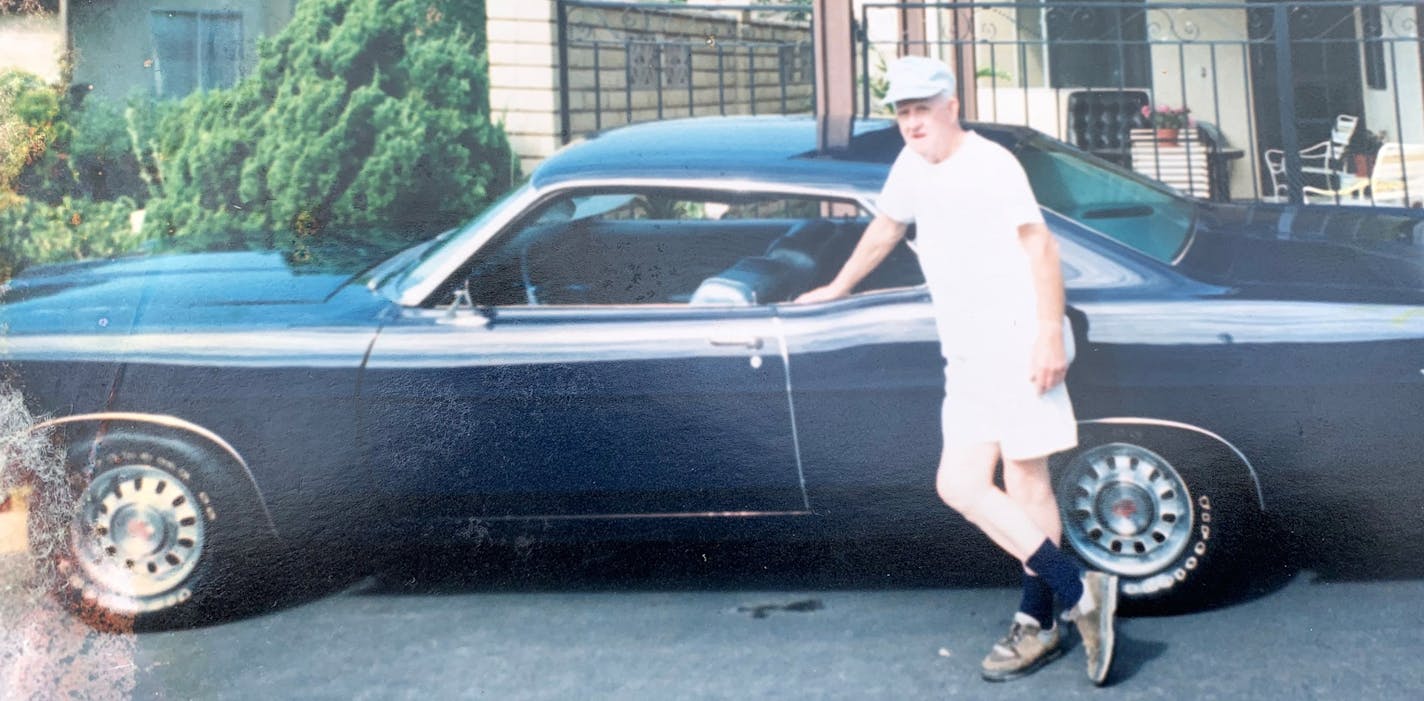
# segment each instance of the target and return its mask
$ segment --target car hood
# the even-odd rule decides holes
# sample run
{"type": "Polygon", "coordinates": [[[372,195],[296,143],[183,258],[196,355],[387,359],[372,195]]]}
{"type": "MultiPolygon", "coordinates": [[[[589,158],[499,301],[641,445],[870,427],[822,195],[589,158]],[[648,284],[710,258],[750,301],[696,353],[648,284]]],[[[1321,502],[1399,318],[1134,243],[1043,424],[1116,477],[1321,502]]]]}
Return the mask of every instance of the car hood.
{"type": "Polygon", "coordinates": [[[50,332],[80,324],[91,325],[98,319],[113,331],[142,324],[168,326],[214,324],[244,320],[265,319],[277,324],[300,317],[309,317],[328,307],[347,308],[351,305],[326,305],[327,301],[349,286],[356,271],[317,269],[291,264],[280,251],[166,255],[40,266],[27,269],[10,282],[0,301],[0,322],[7,324],[11,333],[50,332]]]}
{"type": "Polygon", "coordinates": [[[1270,286],[1347,289],[1392,290],[1399,293],[1424,292],[1424,211],[1416,210],[1352,207],[1253,204],[1203,206],[1193,237],[1177,265],[1186,273],[1213,284],[1240,286],[1270,286]]]}
{"type": "Polygon", "coordinates": [[[307,270],[292,265],[280,251],[209,253],[158,256],[40,266],[26,269],[11,282],[3,301],[13,304],[46,297],[67,303],[110,305],[140,299],[193,306],[310,303],[326,298],[351,279],[351,273],[307,270]]]}

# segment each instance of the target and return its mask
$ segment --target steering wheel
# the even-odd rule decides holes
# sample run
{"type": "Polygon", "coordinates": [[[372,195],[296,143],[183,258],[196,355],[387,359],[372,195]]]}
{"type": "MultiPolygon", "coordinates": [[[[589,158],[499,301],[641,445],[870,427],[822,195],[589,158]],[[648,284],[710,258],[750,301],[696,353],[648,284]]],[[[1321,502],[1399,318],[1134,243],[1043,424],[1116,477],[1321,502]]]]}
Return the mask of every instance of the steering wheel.
{"type": "Polygon", "coordinates": [[[529,257],[529,252],[534,242],[530,242],[521,248],[519,257],[520,263],[520,270],[521,280],[524,288],[527,305],[536,306],[540,304],[537,293],[537,286],[533,283],[530,272],[529,257]]]}

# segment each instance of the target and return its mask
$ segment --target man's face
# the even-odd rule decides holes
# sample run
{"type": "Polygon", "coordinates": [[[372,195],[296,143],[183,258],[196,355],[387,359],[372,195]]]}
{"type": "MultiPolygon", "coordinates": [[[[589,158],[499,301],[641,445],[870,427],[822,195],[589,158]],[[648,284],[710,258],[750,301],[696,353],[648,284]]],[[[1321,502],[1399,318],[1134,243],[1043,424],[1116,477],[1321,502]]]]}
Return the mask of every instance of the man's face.
{"type": "Polygon", "coordinates": [[[947,93],[928,98],[900,101],[895,104],[897,122],[906,144],[922,157],[935,163],[948,155],[948,145],[957,122],[957,99],[947,93]]]}

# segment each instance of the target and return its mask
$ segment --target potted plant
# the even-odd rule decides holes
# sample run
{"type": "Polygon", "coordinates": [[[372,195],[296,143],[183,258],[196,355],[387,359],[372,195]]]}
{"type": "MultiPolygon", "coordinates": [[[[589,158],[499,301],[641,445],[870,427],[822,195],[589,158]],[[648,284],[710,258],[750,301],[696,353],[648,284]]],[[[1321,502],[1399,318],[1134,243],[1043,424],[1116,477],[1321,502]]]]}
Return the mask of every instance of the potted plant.
{"type": "Polygon", "coordinates": [[[1376,133],[1365,128],[1357,128],[1353,134],[1346,148],[1346,153],[1351,156],[1350,163],[1352,172],[1359,177],[1367,177],[1371,174],[1376,156],[1385,138],[1384,132],[1376,133]]]}
{"type": "Polygon", "coordinates": [[[1155,107],[1144,105],[1141,111],[1142,115],[1155,130],[1158,141],[1168,145],[1176,145],[1180,129],[1192,127],[1192,122],[1189,116],[1190,110],[1186,107],[1177,108],[1161,105],[1155,107]]]}

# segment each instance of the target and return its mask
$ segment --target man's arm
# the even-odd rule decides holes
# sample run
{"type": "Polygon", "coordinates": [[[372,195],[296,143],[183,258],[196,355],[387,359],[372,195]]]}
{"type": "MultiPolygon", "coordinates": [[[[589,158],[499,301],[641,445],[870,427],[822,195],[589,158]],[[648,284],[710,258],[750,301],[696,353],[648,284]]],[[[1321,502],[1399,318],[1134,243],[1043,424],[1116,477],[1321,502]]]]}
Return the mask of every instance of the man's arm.
{"type": "Polygon", "coordinates": [[[1036,296],[1038,330],[1029,377],[1041,394],[1062,382],[1066,375],[1068,365],[1064,345],[1062,320],[1064,314],[1065,296],[1057,242],[1044,223],[1022,224],[1018,229],[1020,242],[1028,256],[1036,296]]]}
{"type": "Polygon", "coordinates": [[[881,214],[868,225],[851,255],[834,279],[828,284],[805,293],[795,299],[795,303],[824,302],[846,296],[892,252],[907,230],[907,225],[881,214]]]}

